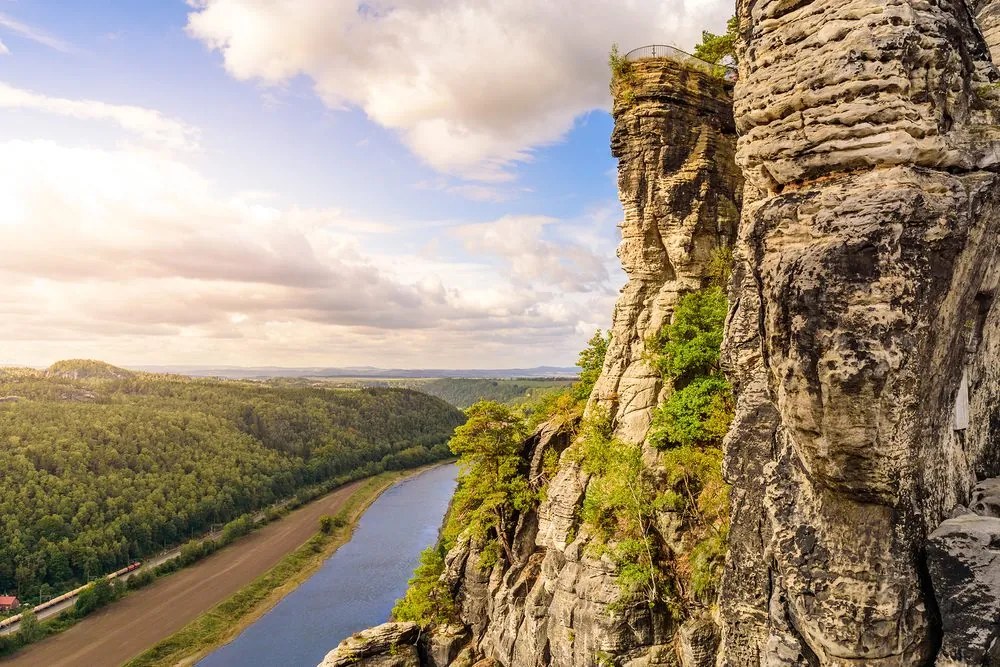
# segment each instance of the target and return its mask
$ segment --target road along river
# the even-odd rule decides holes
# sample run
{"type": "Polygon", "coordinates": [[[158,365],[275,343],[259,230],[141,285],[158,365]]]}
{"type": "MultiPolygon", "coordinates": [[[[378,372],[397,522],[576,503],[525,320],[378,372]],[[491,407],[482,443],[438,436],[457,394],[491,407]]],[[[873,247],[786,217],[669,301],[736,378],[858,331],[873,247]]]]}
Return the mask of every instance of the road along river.
{"type": "Polygon", "coordinates": [[[405,591],[407,582],[418,562],[420,552],[434,542],[456,484],[457,468],[454,464],[436,467],[399,482],[380,496],[362,516],[350,542],[339,548],[314,575],[241,633],[237,638],[200,661],[197,667],[223,667],[255,665],[280,665],[290,667],[314,667],[343,639],[360,630],[386,621],[394,603],[405,591]]]}

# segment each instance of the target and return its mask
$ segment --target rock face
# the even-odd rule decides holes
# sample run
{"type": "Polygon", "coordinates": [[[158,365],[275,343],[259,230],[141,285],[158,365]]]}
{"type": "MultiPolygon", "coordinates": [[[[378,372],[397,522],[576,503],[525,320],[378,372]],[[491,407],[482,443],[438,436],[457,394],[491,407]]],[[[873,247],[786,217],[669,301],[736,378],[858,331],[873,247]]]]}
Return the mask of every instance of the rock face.
{"type": "MultiPolygon", "coordinates": [[[[602,373],[591,396],[589,410],[608,409],[620,439],[642,443],[663,388],[659,375],[645,362],[645,342],[668,321],[680,296],[707,283],[710,259],[719,248],[732,245],[738,220],[742,180],[734,164],[735,139],[729,85],[715,77],[666,59],[649,59],[631,64],[629,98],[616,101],[612,150],[619,159],[619,189],[625,211],[619,255],[629,278],[614,311],[611,341],[602,373]]],[[[471,627],[477,652],[509,667],[588,666],[604,662],[634,666],[678,664],[673,641],[677,629],[665,614],[654,614],[647,608],[615,609],[619,594],[612,564],[589,554],[590,537],[579,518],[588,479],[576,464],[564,457],[536,516],[523,516],[515,541],[520,562],[482,574],[475,549],[466,542],[449,553],[447,575],[455,589],[464,621],[471,627]]],[[[715,658],[703,655],[714,634],[702,626],[689,633],[689,664],[709,664],[715,658]]]]}
{"type": "Polygon", "coordinates": [[[1000,664],[1000,518],[967,514],[944,521],[929,537],[927,548],[929,571],[942,619],[942,641],[937,664],[985,667],[1000,664]]]}
{"type": "Polygon", "coordinates": [[[1000,309],[993,306],[1000,278],[1000,183],[995,173],[1000,147],[994,69],[985,43],[964,0],[740,0],[739,10],[744,43],[734,108],[741,137],[736,155],[747,181],[725,354],[738,396],[737,417],[727,440],[726,477],[733,484],[731,548],[721,598],[723,627],[722,665],[927,665],[933,660],[940,622],[927,585],[924,539],[958,503],[965,503],[976,480],[998,473],[1000,437],[1000,309]]]}
{"type": "Polygon", "coordinates": [[[612,152],[619,160],[619,194],[625,213],[618,255],[629,278],[615,307],[611,339],[602,374],[591,396],[591,404],[605,407],[614,419],[617,436],[628,442],[642,443],[663,389],[661,376],[645,362],[645,341],[669,321],[679,297],[704,285],[713,253],[720,247],[732,247],[739,218],[742,179],[734,163],[735,141],[730,87],[717,78],[663,58],[632,62],[630,96],[616,100],[612,152]]]}

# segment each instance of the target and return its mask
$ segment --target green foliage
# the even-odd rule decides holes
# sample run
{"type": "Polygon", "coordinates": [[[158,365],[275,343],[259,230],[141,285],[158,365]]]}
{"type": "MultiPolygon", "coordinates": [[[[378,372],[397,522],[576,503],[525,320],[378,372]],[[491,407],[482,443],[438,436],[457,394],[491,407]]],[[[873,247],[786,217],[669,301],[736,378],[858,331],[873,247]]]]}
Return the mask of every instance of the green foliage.
{"type": "Polygon", "coordinates": [[[698,378],[670,394],[667,400],[656,409],[648,438],[649,442],[659,448],[678,445],[717,445],[721,443],[730,425],[734,408],[730,385],[727,380],[719,375],[698,378]]]}
{"type": "Polygon", "coordinates": [[[101,577],[87,587],[78,595],[74,607],[74,612],[77,617],[81,618],[117,599],[123,591],[118,587],[114,586],[106,577],[101,577]]]}
{"type": "Polygon", "coordinates": [[[692,592],[695,599],[704,604],[712,604],[718,596],[720,583],[723,571],[727,549],[728,526],[718,531],[713,532],[695,545],[692,549],[689,557],[691,573],[690,579],[692,592]]]}
{"type": "Polygon", "coordinates": [[[739,23],[738,18],[734,16],[727,23],[727,32],[721,35],[717,35],[707,31],[702,32],[702,42],[695,47],[694,54],[697,57],[714,65],[726,65],[735,67],[739,63],[736,49],[739,37],[739,23]]]}
{"type": "Polygon", "coordinates": [[[573,382],[567,379],[484,379],[445,378],[415,383],[408,385],[415,389],[439,397],[462,410],[481,400],[490,400],[513,405],[523,405],[536,400],[548,393],[556,392],[569,386],[573,382]]]}
{"type": "Polygon", "coordinates": [[[726,295],[720,287],[711,287],[693,292],[681,298],[676,307],[672,320],[649,345],[655,352],[653,360],[654,367],[666,378],[677,383],[689,381],[699,376],[718,374],[723,330],[728,310],[726,295]]]}
{"type": "MultiPolygon", "coordinates": [[[[128,372],[96,362],[72,361],[54,365],[47,373],[23,369],[0,369],[0,394],[20,397],[0,405],[0,521],[0,588],[28,599],[46,584],[55,594],[227,523],[220,542],[231,540],[249,529],[252,515],[280,499],[299,495],[298,503],[332,481],[431,462],[451,455],[444,443],[463,416],[439,399],[405,389],[332,390],[320,387],[270,385],[266,383],[206,380],[128,372]]],[[[185,545],[184,559],[197,559],[218,545],[213,541],[185,545]]]]}
{"type": "Polygon", "coordinates": [[[392,618],[397,621],[410,621],[418,623],[424,628],[434,625],[452,622],[457,619],[457,609],[448,587],[440,579],[445,567],[444,557],[446,550],[439,544],[423,551],[420,558],[420,563],[409,582],[405,596],[397,601],[392,611],[392,618]]]}
{"type": "Polygon", "coordinates": [[[609,55],[609,67],[611,71],[611,94],[616,103],[627,106],[632,104],[635,99],[635,91],[636,79],[630,63],[620,51],[616,42],[611,48],[609,55]]]}
{"type": "Polygon", "coordinates": [[[522,452],[523,443],[528,434],[522,419],[512,408],[493,401],[482,401],[471,406],[466,412],[467,422],[456,429],[450,444],[451,450],[460,457],[460,485],[455,498],[455,507],[478,538],[497,543],[509,561],[513,563],[510,542],[515,514],[534,505],[539,498],[528,483],[522,452]]]}
{"type": "Polygon", "coordinates": [[[612,438],[610,418],[602,414],[588,420],[583,426],[577,452],[585,471],[593,475],[587,489],[582,515],[583,521],[594,529],[599,540],[596,547],[609,556],[616,565],[616,581],[620,590],[619,605],[626,606],[639,603],[654,605],[663,601],[667,583],[663,571],[659,544],[656,539],[654,526],[657,492],[655,484],[643,463],[641,447],[612,438]]]}
{"type": "Polygon", "coordinates": [[[36,641],[45,635],[44,631],[40,624],[34,611],[29,609],[22,613],[18,634],[22,646],[36,641]]]}
{"type": "Polygon", "coordinates": [[[586,347],[579,354],[577,364],[581,369],[579,381],[574,385],[572,392],[576,399],[586,401],[602,371],[607,351],[611,338],[611,333],[604,334],[598,329],[588,342],[586,347]]]}
{"type": "Polygon", "coordinates": [[[685,295],[678,303],[671,322],[648,344],[651,363],[673,387],[673,393],[657,408],[648,437],[650,443],[661,448],[682,445],[720,446],[731,422],[734,408],[731,388],[720,369],[720,349],[728,307],[722,287],[714,286],[685,295]]]}

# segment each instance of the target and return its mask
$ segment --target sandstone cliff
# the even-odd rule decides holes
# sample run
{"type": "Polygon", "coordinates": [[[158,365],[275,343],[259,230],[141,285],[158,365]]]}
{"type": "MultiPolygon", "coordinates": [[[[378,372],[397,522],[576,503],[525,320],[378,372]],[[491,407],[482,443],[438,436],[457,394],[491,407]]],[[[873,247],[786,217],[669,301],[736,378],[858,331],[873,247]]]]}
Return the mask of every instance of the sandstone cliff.
{"type": "MultiPolygon", "coordinates": [[[[475,545],[465,540],[449,554],[446,576],[460,606],[463,625],[435,632],[406,665],[499,664],[508,667],[612,665],[905,667],[1000,665],[1000,381],[1000,109],[1000,0],[740,0],[741,68],[730,117],[729,88],[713,76],[664,59],[635,62],[616,103],[612,147],[619,160],[619,188],[625,212],[619,256],[630,279],[615,308],[612,341],[587,411],[609,413],[618,439],[643,446],[645,466],[656,471],[661,455],[645,443],[654,408],[671,390],[647,361],[646,340],[670,320],[680,295],[703,285],[712,249],[730,244],[739,215],[723,360],[737,397],[736,416],[726,439],[724,473],[732,488],[729,551],[718,609],[682,621],[661,609],[619,608],[613,565],[587,548],[592,538],[578,517],[591,478],[566,454],[540,508],[519,518],[514,561],[483,572],[475,545]]],[[[572,448],[572,428],[564,425],[536,434],[524,451],[537,468],[546,451],[572,448]]],[[[671,548],[670,521],[663,521],[658,538],[671,548]]]]}
{"type": "MultiPolygon", "coordinates": [[[[940,644],[940,620],[925,561],[925,538],[957,504],[967,502],[978,479],[998,473],[1000,436],[998,357],[1000,313],[993,305],[998,284],[1000,233],[996,75],[986,44],[964,0],[806,0],[743,0],[739,6],[744,43],[734,109],[741,136],[736,157],[748,181],[727,350],[740,401],[727,452],[727,477],[733,485],[731,552],[721,603],[724,626],[723,665],[928,665],[940,644]]],[[[980,17],[993,16],[993,7],[979,2],[980,17]]]]}
{"type": "MultiPolygon", "coordinates": [[[[667,389],[659,373],[649,366],[646,342],[668,322],[681,295],[706,285],[710,258],[719,248],[732,246],[738,222],[743,180],[735,166],[735,128],[732,117],[731,86],[716,75],[663,57],[630,63],[626,94],[617,96],[612,151],[619,160],[619,189],[625,215],[618,254],[629,279],[614,309],[611,341],[603,370],[592,392],[588,411],[608,412],[617,437],[628,443],[643,444],[655,409],[667,389]]],[[[539,508],[520,517],[514,540],[516,561],[483,571],[476,545],[464,538],[448,555],[445,577],[453,591],[467,634],[447,629],[456,640],[437,653],[450,656],[447,663],[425,652],[424,664],[469,664],[480,659],[511,667],[618,665],[676,665],[679,649],[688,665],[713,663],[717,632],[715,624],[700,617],[681,627],[665,610],[636,605],[621,609],[614,564],[589,548],[592,536],[579,519],[589,477],[571,457],[564,456],[539,508]]],[[[535,472],[549,448],[562,453],[570,446],[574,423],[541,430],[526,446],[525,456],[535,472]]],[[[679,526],[665,518],[662,539],[667,550],[679,526]]],[[[651,469],[657,468],[657,450],[647,447],[644,454],[651,469]]]]}

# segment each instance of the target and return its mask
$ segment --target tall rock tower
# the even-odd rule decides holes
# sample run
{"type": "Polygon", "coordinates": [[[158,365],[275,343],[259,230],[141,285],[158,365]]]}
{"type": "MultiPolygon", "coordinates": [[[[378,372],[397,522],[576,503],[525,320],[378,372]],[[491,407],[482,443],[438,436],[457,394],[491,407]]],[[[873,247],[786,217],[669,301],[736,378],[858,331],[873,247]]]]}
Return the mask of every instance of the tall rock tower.
{"type": "Polygon", "coordinates": [[[612,336],[603,371],[590,402],[607,409],[614,419],[617,435],[629,442],[642,443],[663,388],[660,375],[647,364],[645,342],[668,322],[681,295],[704,286],[714,251],[734,245],[744,182],[735,163],[735,127],[732,114],[732,85],[716,72],[709,71],[681,54],[668,57],[645,57],[628,63],[625,73],[616,77],[612,152],[619,161],[619,194],[625,213],[618,255],[628,278],[613,314],[612,336]]]}
{"type": "MultiPolygon", "coordinates": [[[[925,559],[925,538],[958,504],[967,503],[975,482],[1000,472],[1000,309],[995,304],[1000,276],[1000,137],[995,70],[985,41],[965,0],[740,0],[739,11],[744,44],[734,109],[741,136],[736,157],[748,181],[726,350],[738,393],[737,418],[728,440],[726,473],[733,486],[731,552],[723,593],[724,664],[743,667],[763,665],[902,666],[931,664],[941,639],[940,620],[925,559]]],[[[982,1],[979,16],[993,15],[982,1]]]]}

